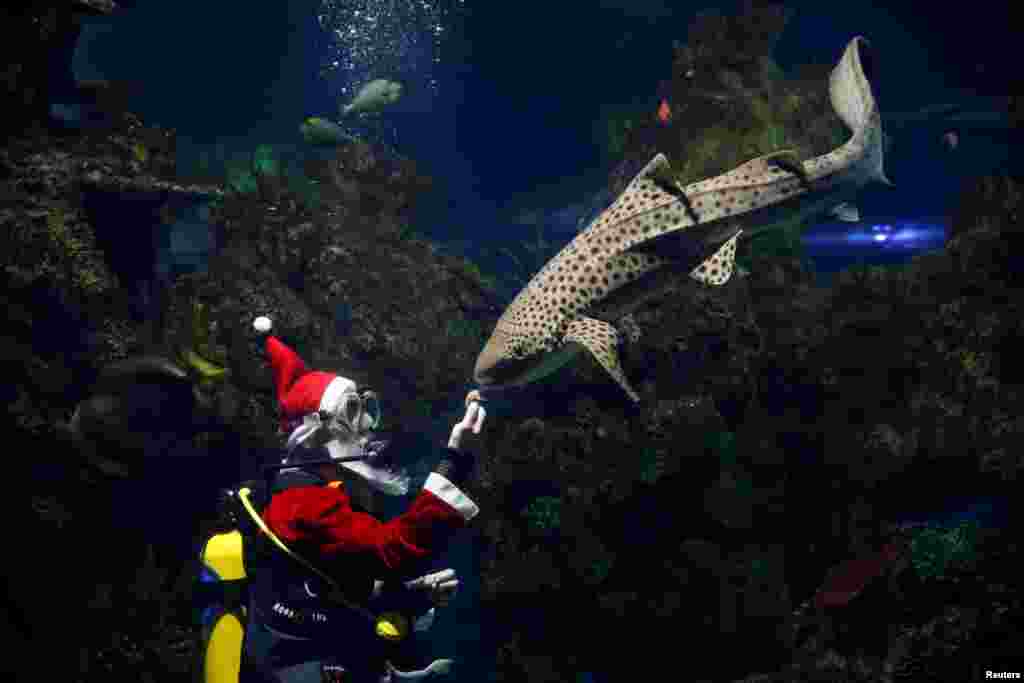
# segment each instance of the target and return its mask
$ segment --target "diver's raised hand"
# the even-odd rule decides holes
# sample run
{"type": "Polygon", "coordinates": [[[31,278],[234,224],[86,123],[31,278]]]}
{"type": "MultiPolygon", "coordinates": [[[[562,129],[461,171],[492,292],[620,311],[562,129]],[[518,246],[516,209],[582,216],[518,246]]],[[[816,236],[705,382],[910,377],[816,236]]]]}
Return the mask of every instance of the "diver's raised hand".
{"type": "Polygon", "coordinates": [[[471,430],[473,434],[479,434],[481,430],[483,422],[486,416],[486,412],[482,405],[477,401],[473,401],[469,405],[463,419],[454,426],[448,443],[448,447],[455,450],[461,449],[463,439],[467,430],[471,430]]]}

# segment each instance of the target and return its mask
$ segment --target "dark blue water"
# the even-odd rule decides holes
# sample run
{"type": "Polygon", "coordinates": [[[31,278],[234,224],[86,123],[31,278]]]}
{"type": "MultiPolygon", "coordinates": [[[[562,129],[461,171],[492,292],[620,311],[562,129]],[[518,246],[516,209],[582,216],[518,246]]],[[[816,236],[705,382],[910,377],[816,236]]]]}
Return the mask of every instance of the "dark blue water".
{"type": "Polygon", "coordinates": [[[982,528],[999,529],[1006,528],[1010,521],[1011,511],[1011,502],[1008,496],[956,496],[945,499],[942,505],[929,510],[920,511],[897,517],[896,522],[901,524],[916,525],[933,525],[938,527],[949,528],[965,523],[974,524],[982,528]]]}

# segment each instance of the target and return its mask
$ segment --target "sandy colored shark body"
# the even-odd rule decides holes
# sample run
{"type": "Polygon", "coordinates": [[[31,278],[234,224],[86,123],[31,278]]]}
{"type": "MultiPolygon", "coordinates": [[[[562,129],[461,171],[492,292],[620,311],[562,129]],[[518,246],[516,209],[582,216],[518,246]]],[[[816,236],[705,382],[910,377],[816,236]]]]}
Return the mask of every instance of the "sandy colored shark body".
{"type": "Polygon", "coordinates": [[[613,325],[650,298],[659,296],[683,273],[704,284],[717,286],[726,283],[734,270],[736,243],[740,235],[768,229],[781,219],[837,206],[870,180],[888,183],[882,170],[882,138],[879,113],[864,70],[866,66],[865,40],[859,37],[851,40],[830,78],[830,94],[834,109],[854,134],[847,143],[829,153],[800,163],[791,152],[780,152],[751,160],[727,173],[682,187],[673,181],[667,159],[660,153],[646,165],[611,206],[546,264],[518,294],[504,312],[476,362],[474,377],[485,397],[488,389],[527,384],[558,370],[582,350],[587,350],[635,402],[640,400],[624,374],[618,356],[619,330],[613,325]]]}

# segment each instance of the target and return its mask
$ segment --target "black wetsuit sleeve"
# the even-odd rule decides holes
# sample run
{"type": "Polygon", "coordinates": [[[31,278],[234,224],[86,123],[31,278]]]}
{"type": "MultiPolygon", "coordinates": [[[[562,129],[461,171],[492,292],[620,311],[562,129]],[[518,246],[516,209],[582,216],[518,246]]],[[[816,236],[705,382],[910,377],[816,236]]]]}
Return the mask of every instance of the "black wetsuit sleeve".
{"type": "Polygon", "coordinates": [[[475,461],[475,455],[468,451],[462,451],[445,447],[441,462],[433,469],[436,473],[444,477],[455,486],[461,488],[471,476],[475,461]]]}
{"type": "Polygon", "coordinates": [[[509,399],[515,399],[527,393],[528,389],[533,390],[527,385],[508,385],[510,386],[494,387],[481,386],[476,388],[482,399],[486,400],[509,399]]]}

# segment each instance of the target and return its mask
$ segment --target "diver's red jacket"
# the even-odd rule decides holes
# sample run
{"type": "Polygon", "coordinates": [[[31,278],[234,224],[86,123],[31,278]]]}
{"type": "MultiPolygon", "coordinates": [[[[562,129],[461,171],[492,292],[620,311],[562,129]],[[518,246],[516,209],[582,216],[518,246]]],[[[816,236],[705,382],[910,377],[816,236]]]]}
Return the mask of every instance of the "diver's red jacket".
{"type": "Polygon", "coordinates": [[[422,564],[441,553],[454,532],[461,528],[479,512],[478,506],[458,487],[472,466],[472,456],[447,448],[444,459],[428,477],[422,489],[406,512],[384,523],[369,514],[353,509],[349,496],[340,482],[291,488],[274,494],[263,515],[270,528],[286,544],[323,570],[335,576],[344,575],[348,586],[354,587],[352,581],[364,581],[367,590],[372,589],[372,579],[411,575],[420,569],[422,564]]]}

